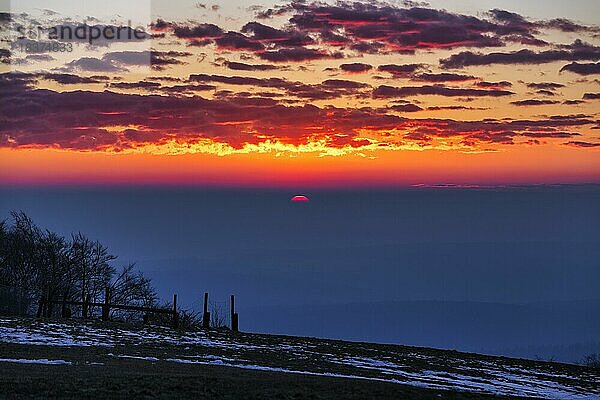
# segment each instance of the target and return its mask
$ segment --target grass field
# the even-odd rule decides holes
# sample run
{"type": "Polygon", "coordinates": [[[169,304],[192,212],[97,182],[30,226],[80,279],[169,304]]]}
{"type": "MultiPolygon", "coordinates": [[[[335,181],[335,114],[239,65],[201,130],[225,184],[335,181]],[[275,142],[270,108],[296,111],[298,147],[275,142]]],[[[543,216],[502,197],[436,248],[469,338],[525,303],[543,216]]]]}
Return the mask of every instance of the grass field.
{"type": "Polygon", "coordinates": [[[0,398],[148,398],[335,399],[472,399],[533,397],[555,399],[600,399],[600,372],[574,365],[495,357],[433,349],[272,335],[244,334],[234,335],[227,331],[185,332],[156,327],[136,327],[119,324],[74,321],[70,322],[26,319],[2,318],[0,322],[0,398]]]}

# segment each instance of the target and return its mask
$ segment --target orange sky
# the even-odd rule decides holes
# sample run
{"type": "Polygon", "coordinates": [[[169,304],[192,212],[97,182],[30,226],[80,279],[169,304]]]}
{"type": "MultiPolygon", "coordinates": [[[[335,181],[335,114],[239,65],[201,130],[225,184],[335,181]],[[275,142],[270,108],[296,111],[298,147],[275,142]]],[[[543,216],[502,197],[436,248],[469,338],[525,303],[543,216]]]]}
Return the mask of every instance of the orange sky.
{"type": "Polygon", "coordinates": [[[114,154],[49,150],[0,150],[0,181],[9,184],[161,184],[184,185],[283,187],[302,188],[336,186],[383,186],[448,183],[481,184],[575,183],[599,181],[600,159],[595,151],[582,152],[575,148],[561,148],[551,145],[533,150],[526,148],[503,152],[468,154],[446,151],[427,150],[426,162],[422,151],[382,152],[374,159],[357,156],[337,157],[315,157],[311,155],[275,158],[270,155],[245,154],[220,157],[208,154],[190,154],[175,156],[140,154],[114,154]]]}

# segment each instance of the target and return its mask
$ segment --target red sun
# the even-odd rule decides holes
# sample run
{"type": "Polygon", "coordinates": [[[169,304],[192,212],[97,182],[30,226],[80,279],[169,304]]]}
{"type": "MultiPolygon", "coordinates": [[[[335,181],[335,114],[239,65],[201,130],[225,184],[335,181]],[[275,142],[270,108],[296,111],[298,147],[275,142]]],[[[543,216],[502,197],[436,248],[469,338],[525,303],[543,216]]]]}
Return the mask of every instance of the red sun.
{"type": "Polygon", "coordinates": [[[293,202],[308,202],[309,200],[309,198],[303,195],[296,195],[291,198],[292,203],[293,202]]]}

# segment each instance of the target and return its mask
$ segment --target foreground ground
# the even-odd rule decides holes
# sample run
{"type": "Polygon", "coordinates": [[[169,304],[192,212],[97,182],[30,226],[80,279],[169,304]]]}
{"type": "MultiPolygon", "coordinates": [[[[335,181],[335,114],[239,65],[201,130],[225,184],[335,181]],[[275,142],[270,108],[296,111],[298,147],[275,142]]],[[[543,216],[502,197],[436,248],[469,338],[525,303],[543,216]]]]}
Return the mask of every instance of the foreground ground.
{"type": "Polygon", "coordinates": [[[232,335],[227,332],[180,332],[165,328],[138,328],[115,324],[50,321],[2,318],[0,322],[0,398],[53,398],[217,398],[330,399],[335,398],[358,399],[471,399],[531,397],[555,399],[600,399],[600,372],[573,365],[494,357],[433,349],[281,336],[246,334],[232,335]]]}

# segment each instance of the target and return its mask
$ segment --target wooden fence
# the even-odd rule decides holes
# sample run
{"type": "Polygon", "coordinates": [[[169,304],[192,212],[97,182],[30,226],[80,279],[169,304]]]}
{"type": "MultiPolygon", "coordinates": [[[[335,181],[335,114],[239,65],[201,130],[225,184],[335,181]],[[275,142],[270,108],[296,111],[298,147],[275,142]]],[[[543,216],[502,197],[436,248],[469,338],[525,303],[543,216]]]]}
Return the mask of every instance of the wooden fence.
{"type": "MultiPolygon", "coordinates": [[[[67,300],[67,296],[63,295],[62,299],[58,300],[51,299],[49,296],[42,296],[39,302],[37,313],[37,317],[49,317],[52,315],[53,305],[57,304],[61,306],[61,317],[66,318],[71,317],[71,310],[67,306],[81,306],[81,315],[84,320],[90,317],[90,309],[93,307],[100,307],[102,311],[101,318],[104,321],[109,321],[111,309],[149,313],[166,314],[171,316],[171,326],[178,329],[179,323],[179,314],[177,310],[177,294],[173,295],[172,307],[166,308],[162,308],[110,303],[110,290],[106,288],[103,302],[93,302],[90,295],[86,296],[84,301],[77,301],[67,300]]],[[[231,329],[234,333],[239,331],[238,313],[235,310],[235,300],[234,295],[231,295],[230,302],[230,307],[231,329]]],[[[207,329],[210,328],[210,312],[208,309],[208,291],[204,295],[204,303],[202,323],[203,328],[207,329]]]]}

